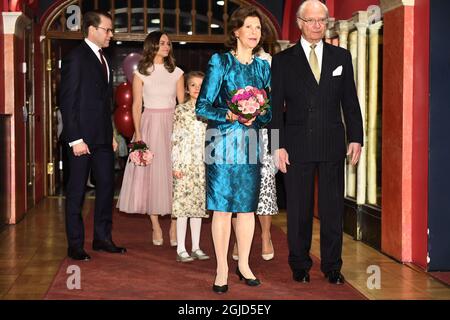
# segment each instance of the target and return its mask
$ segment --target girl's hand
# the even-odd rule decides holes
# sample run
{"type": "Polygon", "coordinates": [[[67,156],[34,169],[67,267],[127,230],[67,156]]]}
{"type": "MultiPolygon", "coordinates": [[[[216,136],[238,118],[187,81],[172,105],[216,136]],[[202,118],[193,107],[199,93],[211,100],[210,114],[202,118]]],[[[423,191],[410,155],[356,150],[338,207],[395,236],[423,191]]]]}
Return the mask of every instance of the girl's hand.
{"type": "Polygon", "coordinates": [[[142,141],[142,138],[140,134],[135,134],[134,138],[133,138],[132,142],[135,142],[142,141]]]}

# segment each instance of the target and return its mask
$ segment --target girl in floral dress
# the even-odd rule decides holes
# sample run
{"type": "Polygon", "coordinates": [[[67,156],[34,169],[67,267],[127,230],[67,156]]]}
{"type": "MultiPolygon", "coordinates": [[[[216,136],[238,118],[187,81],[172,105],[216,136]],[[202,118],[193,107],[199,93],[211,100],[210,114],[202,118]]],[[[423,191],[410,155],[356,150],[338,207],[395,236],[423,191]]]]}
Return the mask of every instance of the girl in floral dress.
{"type": "Polygon", "coordinates": [[[206,126],[206,122],[197,119],[195,112],[196,101],[199,94],[204,75],[202,72],[191,72],[187,74],[185,82],[189,96],[189,100],[185,103],[177,106],[174,117],[173,146],[172,152],[173,162],[173,174],[174,178],[173,189],[173,201],[172,212],[173,216],[177,218],[177,256],[176,260],[182,262],[189,262],[196,259],[205,260],[210,258],[200,248],[200,238],[202,218],[209,218],[205,206],[205,168],[203,156],[206,126]],[[187,252],[185,242],[188,218],[190,222],[192,245],[191,255],[187,252]]]}

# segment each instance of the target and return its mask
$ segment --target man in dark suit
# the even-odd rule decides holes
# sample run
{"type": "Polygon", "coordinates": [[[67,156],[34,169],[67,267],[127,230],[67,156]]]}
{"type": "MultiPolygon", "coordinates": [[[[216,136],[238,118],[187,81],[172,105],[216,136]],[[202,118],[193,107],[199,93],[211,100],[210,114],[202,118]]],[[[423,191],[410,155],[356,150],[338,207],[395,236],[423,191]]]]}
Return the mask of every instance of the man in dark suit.
{"type": "Polygon", "coordinates": [[[111,15],[97,11],[84,13],[82,29],[85,39],[62,61],[60,99],[60,105],[63,121],[63,140],[70,145],[68,158],[70,166],[69,179],[66,188],[66,229],[68,244],[68,256],[76,260],[90,260],[90,256],[84,251],[84,228],[82,216],[82,211],[88,175],[91,169],[96,181],[96,194],[94,220],[94,231],[93,250],[114,253],[126,253],[126,248],[117,247],[112,240],[111,232],[112,228],[112,210],[114,190],[114,152],[117,147],[113,134],[111,117],[112,95],[112,77],[109,60],[103,55],[102,48],[108,47],[113,34],[111,15]]]}
{"type": "Polygon", "coordinates": [[[352,165],[356,165],[359,159],[363,142],[363,129],[361,113],[355,86],[351,55],[348,51],[323,42],[328,16],[328,8],[320,1],[306,0],[300,7],[297,13],[297,21],[303,37],[296,45],[274,56],[272,64],[272,93],[273,115],[271,128],[279,130],[280,146],[275,155],[279,168],[285,175],[285,183],[287,199],[289,258],[294,280],[301,282],[309,282],[309,273],[312,263],[309,253],[311,245],[314,202],[314,184],[316,171],[319,177],[319,199],[321,270],[331,283],[338,284],[344,283],[344,278],[340,272],[342,264],[341,253],[342,247],[344,200],[344,161],[347,153],[352,165]],[[349,145],[346,153],[346,135],[349,145]],[[342,121],[342,116],[345,122],[345,130],[342,121]]]}

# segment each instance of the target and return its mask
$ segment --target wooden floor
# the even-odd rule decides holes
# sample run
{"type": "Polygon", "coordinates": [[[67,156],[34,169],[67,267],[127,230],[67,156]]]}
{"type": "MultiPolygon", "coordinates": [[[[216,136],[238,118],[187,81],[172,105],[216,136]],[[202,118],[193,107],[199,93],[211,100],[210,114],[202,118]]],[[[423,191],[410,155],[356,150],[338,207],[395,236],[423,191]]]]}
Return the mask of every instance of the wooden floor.
{"type": "MultiPolygon", "coordinates": [[[[49,198],[44,200],[35,208],[29,212],[24,220],[15,226],[8,226],[0,231],[0,299],[42,299],[66,255],[66,243],[64,227],[64,198],[49,198]]],[[[444,285],[417,268],[398,263],[366,245],[360,242],[354,241],[351,237],[344,235],[343,259],[344,263],[342,271],[349,283],[369,299],[441,299],[450,300],[450,287],[444,285]],[[381,289],[368,289],[367,280],[370,275],[366,272],[369,266],[378,266],[381,271],[381,289]]],[[[319,258],[319,222],[315,220],[312,253],[319,258]]],[[[286,215],[282,213],[274,219],[274,224],[280,227],[286,232],[286,215]]],[[[84,215],[92,206],[92,200],[87,200],[84,215]]]]}

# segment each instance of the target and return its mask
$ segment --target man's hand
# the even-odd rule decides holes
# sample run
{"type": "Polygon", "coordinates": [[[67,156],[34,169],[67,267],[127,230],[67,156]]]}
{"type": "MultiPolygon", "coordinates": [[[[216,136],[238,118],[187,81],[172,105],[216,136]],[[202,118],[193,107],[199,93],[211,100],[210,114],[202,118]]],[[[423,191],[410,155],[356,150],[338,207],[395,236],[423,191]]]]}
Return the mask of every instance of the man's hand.
{"type": "Polygon", "coordinates": [[[349,158],[350,164],[354,166],[359,162],[361,154],[361,150],[362,148],[360,143],[350,143],[348,149],[347,156],[349,156],[349,158]]]}
{"type": "Polygon", "coordinates": [[[275,158],[275,163],[278,169],[283,173],[287,173],[287,165],[290,165],[289,158],[289,156],[285,148],[281,149],[277,149],[274,154],[275,158]]]}
{"type": "Polygon", "coordinates": [[[113,135],[112,143],[113,151],[116,152],[118,148],[118,142],[116,140],[114,136],[113,135]]]}
{"type": "Polygon", "coordinates": [[[88,145],[83,142],[81,142],[77,144],[72,146],[72,149],[75,156],[78,157],[83,155],[90,154],[90,152],[88,146],[88,145]]]}
{"type": "Polygon", "coordinates": [[[181,179],[183,177],[183,173],[180,171],[173,171],[173,176],[177,179],[181,179]]]}

